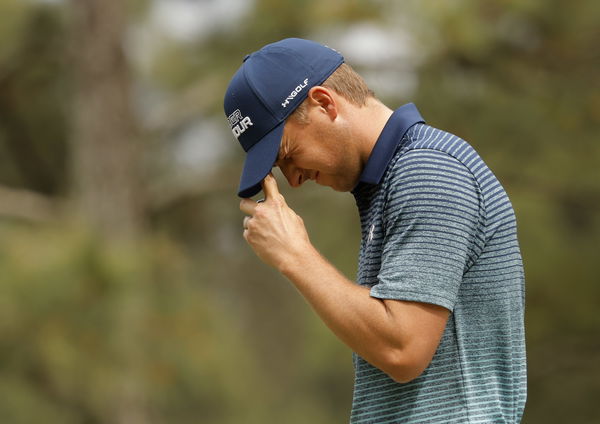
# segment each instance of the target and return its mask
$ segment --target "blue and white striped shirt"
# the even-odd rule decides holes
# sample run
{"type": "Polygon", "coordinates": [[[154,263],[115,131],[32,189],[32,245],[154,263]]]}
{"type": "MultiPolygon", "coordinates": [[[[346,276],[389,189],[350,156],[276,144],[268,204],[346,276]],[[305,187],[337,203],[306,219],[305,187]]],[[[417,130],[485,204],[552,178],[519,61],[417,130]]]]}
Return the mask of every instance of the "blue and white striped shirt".
{"type": "Polygon", "coordinates": [[[465,141],[451,134],[431,127],[416,118],[405,134],[397,124],[409,114],[416,115],[414,105],[405,105],[393,114],[378,140],[375,149],[380,153],[369,160],[358,185],[353,191],[360,214],[362,233],[357,282],[370,288],[371,296],[383,299],[395,299],[440,305],[451,311],[441,342],[430,364],[419,378],[405,384],[398,383],[354,353],[355,379],[351,423],[516,423],[521,421],[526,397],[526,366],[524,328],[524,276],[513,209],[504,189],[474,149],[465,141]]]}

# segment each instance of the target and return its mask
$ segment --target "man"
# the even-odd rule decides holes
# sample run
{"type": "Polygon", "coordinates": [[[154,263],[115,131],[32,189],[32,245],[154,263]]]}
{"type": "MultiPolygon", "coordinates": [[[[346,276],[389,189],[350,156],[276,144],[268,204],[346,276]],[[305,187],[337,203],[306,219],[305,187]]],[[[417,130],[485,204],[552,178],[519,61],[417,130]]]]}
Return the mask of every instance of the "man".
{"type": "Polygon", "coordinates": [[[337,51],[305,39],[284,39],[247,56],[227,88],[224,105],[233,132],[247,154],[239,188],[240,208],[245,214],[243,236],[262,260],[277,269],[295,285],[330,329],[354,351],[355,382],[351,423],[513,423],[521,421],[526,395],[524,327],[524,279],[513,210],[505,191],[472,147],[458,137],[426,125],[413,103],[393,111],[380,102],[337,51]],[[278,165],[291,186],[297,187],[310,179],[339,191],[352,191],[360,213],[362,233],[357,284],[347,279],[313,248],[301,219],[286,203],[269,170],[278,165]],[[263,188],[265,200],[257,202],[249,199],[263,188]]]}

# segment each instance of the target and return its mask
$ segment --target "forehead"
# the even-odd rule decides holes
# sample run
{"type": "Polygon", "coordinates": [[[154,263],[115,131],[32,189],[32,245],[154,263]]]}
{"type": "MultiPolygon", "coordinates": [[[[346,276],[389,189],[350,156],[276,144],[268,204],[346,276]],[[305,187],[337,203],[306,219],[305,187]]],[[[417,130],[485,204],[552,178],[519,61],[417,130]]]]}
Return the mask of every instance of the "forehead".
{"type": "Polygon", "coordinates": [[[310,137],[311,130],[310,129],[312,122],[301,123],[292,118],[288,118],[285,123],[279,150],[280,154],[289,152],[299,147],[299,140],[302,140],[302,144],[304,144],[308,141],[306,136],[310,137]]]}
{"type": "Polygon", "coordinates": [[[293,118],[289,117],[285,122],[284,127],[282,138],[282,142],[286,140],[290,141],[299,136],[299,134],[308,124],[303,125],[299,123],[293,118]]]}
{"type": "Polygon", "coordinates": [[[285,152],[287,149],[288,137],[286,133],[287,121],[284,127],[284,131],[281,138],[278,153],[276,160],[276,164],[281,160],[285,154],[285,152]]]}

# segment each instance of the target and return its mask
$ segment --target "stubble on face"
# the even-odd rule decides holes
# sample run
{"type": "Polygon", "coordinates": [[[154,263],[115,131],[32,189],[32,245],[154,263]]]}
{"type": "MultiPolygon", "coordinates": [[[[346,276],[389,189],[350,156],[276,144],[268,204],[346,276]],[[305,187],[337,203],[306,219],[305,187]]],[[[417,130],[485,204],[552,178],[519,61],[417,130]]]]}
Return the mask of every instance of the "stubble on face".
{"type": "Polygon", "coordinates": [[[349,125],[338,123],[338,125],[321,128],[317,134],[319,141],[323,143],[328,154],[329,163],[326,168],[329,172],[322,175],[322,183],[320,178],[320,184],[329,186],[336,191],[347,192],[352,190],[358,182],[362,168],[359,156],[355,147],[352,132],[349,125]]]}

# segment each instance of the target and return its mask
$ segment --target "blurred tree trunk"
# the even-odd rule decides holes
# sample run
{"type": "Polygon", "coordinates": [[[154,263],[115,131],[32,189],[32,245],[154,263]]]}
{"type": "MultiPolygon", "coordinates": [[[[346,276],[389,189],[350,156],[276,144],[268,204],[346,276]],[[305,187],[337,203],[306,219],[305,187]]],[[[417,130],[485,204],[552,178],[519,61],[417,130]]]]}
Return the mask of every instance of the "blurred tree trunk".
{"type": "MultiPolygon", "coordinates": [[[[71,0],[71,56],[74,87],[73,95],[72,174],[76,206],[81,217],[95,229],[110,237],[134,237],[141,232],[143,224],[142,206],[140,200],[140,182],[139,137],[132,102],[132,85],[124,49],[127,19],[126,7],[128,2],[121,0],[71,0]]],[[[118,424],[145,424],[150,422],[148,410],[144,400],[144,390],[136,374],[136,355],[138,348],[130,336],[131,322],[123,322],[122,331],[114,335],[123,350],[123,371],[118,382],[114,382],[118,388],[114,394],[114,404],[106,421],[118,424]]]]}
{"type": "Polygon", "coordinates": [[[140,196],[140,165],[136,121],[132,107],[131,90],[132,86],[127,62],[123,49],[127,21],[126,10],[127,2],[120,0],[71,0],[72,69],[74,82],[73,125],[72,140],[73,146],[72,177],[78,211],[82,217],[97,229],[109,235],[132,236],[139,233],[143,225],[142,206],[140,196]]]}

